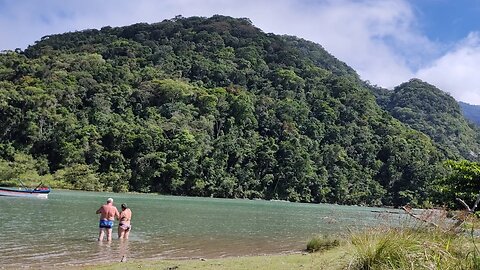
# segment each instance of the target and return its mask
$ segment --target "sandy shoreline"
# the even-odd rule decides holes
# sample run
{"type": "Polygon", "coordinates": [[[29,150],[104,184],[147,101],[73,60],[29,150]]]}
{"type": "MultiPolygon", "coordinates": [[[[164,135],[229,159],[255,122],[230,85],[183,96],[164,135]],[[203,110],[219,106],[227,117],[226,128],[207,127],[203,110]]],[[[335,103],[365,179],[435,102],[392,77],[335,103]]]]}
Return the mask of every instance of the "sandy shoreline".
{"type": "Polygon", "coordinates": [[[111,260],[90,262],[84,262],[69,264],[56,264],[55,267],[73,267],[73,269],[78,268],[82,269],[83,268],[95,267],[101,265],[105,265],[112,264],[129,262],[131,263],[135,262],[146,263],[153,263],[162,261],[169,262],[200,262],[209,261],[224,260],[226,261],[236,259],[243,258],[247,260],[251,258],[260,257],[260,258],[271,257],[279,257],[295,255],[305,255],[309,253],[305,250],[290,250],[292,251],[277,252],[245,255],[245,254],[232,255],[222,256],[197,256],[187,257],[189,256],[181,257],[162,257],[140,258],[136,258],[128,257],[128,255],[122,256],[115,260],[111,260]]]}
{"type": "Polygon", "coordinates": [[[319,253],[293,252],[288,253],[250,256],[230,257],[208,259],[202,258],[170,259],[158,259],[154,258],[138,260],[134,259],[130,260],[127,258],[126,262],[110,262],[78,265],[64,266],[63,269],[76,269],[85,270],[102,269],[106,270],[133,269],[156,269],[183,270],[198,269],[196,270],[209,269],[255,269],[259,270],[264,269],[270,270],[277,269],[281,270],[300,269],[317,269],[321,266],[321,269],[339,269],[348,264],[349,258],[345,249],[338,248],[328,251],[319,253]]]}

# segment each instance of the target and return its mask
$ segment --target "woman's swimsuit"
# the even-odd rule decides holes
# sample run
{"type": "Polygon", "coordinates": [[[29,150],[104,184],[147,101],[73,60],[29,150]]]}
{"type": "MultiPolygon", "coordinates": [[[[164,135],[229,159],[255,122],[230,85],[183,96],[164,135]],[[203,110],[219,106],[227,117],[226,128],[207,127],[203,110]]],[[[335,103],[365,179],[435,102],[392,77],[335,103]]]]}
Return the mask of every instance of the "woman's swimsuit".
{"type": "Polygon", "coordinates": [[[121,221],[119,224],[119,225],[123,230],[128,231],[131,229],[131,225],[122,223],[121,221]]]}

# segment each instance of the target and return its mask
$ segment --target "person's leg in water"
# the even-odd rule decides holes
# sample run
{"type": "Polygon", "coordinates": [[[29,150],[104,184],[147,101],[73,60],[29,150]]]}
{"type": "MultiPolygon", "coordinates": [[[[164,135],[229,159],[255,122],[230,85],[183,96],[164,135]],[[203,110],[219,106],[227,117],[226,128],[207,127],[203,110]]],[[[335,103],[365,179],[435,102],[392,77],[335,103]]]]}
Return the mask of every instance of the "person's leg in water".
{"type": "Polygon", "coordinates": [[[119,225],[118,228],[118,238],[120,239],[124,238],[125,232],[125,230],[123,229],[121,225],[119,225]]]}
{"type": "Polygon", "coordinates": [[[111,241],[112,239],[112,228],[107,228],[106,231],[107,241],[111,241]]]}
{"type": "Polygon", "coordinates": [[[102,241],[104,237],[104,228],[100,227],[99,230],[99,232],[98,241],[102,241]]]}

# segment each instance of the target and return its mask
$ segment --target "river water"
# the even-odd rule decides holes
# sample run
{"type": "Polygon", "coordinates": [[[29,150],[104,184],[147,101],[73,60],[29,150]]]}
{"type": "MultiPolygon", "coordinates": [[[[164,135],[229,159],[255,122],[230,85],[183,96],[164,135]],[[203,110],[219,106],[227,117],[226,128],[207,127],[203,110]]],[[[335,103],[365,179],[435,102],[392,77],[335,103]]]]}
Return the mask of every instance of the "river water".
{"type": "Polygon", "coordinates": [[[307,241],[313,236],[319,234],[338,234],[357,227],[374,226],[387,222],[379,213],[386,209],[320,204],[303,204],[278,201],[244,200],[164,196],[149,194],[125,194],[67,191],[59,191],[53,190],[47,199],[0,197],[0,268],[18,268],[22,267],[37,268],[43,267],[47,268],[108,261],[119,261],[125,255],[128,259],[157,258],[175,259],[184,258],[202,258],[270,254],[300,251],[305,249],[307,241]],[[94,212],[111,196],[117,208],[122,203],[127,203],[133,213],[132,223],[133,227],[129,241],[120,241],[116,239],[116,227],[114,231],[114,239],[111,243],[95,241],[98,235],[98,216],[94,212]]]}

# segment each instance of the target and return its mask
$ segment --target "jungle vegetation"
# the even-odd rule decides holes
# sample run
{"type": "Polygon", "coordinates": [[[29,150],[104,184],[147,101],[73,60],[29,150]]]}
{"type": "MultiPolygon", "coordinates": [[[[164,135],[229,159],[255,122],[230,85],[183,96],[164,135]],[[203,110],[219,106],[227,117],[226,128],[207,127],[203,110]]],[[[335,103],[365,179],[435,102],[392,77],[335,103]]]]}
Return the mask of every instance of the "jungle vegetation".
{"type": "Polygon", "coordinates": [[[370,205],[430,205],[439,201],[438,179],[447,179],[446,160],[476,162],[479,150],[477,130],[468,125],[450,96],[419,80],[412,80],[389,92],[362,81],[353,69],[330,54],[318,44],[295,37],[264,33],[245,18],[238,19],[217,15],[212,17],[179,17],[152,24],[141,23],[123,27],[110,27],[46,36],[24,50],[4,51],[0,54],[0,179],[2,185],[13,184],[14,178],[29,182],[44,181],[53,186],[73,189],[150,192],[177,195],[273,199],[301,202],[321,202],[370,205]]]}

